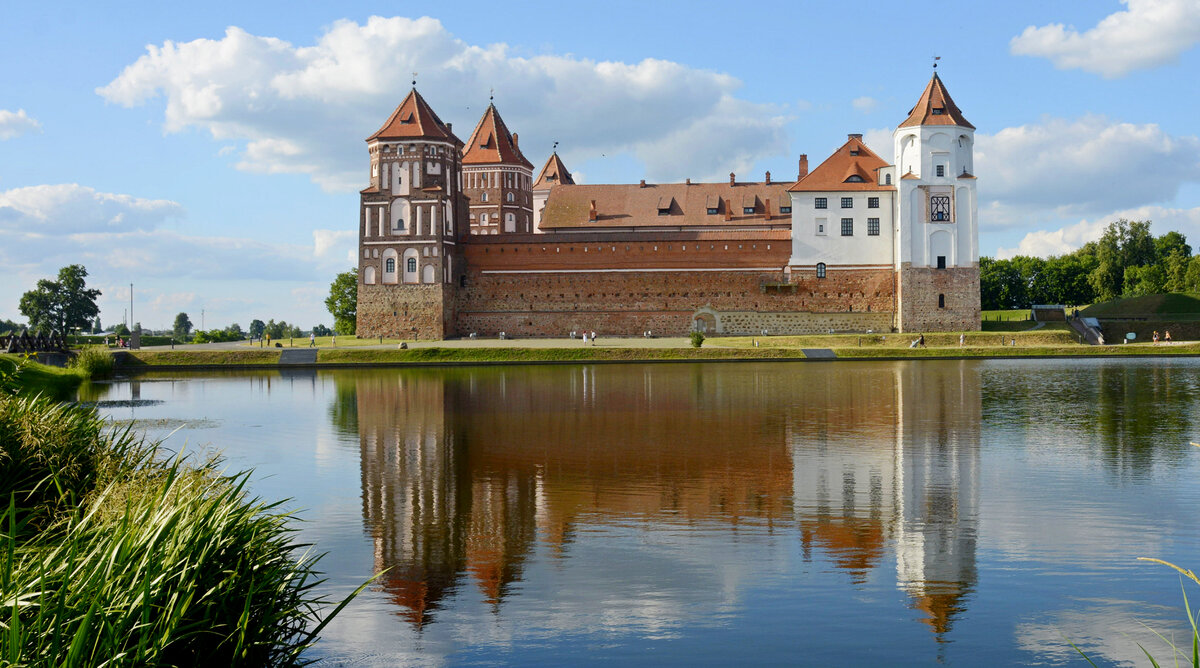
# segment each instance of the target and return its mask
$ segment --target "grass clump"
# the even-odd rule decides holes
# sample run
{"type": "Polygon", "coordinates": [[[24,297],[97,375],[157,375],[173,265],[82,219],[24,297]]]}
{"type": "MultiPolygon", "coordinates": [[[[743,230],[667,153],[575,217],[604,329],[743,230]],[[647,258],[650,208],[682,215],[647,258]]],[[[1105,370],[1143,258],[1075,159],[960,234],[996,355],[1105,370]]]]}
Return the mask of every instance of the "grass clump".
{"type": "Polygon", "coordinates": [[[70,368],[75,369],[79,374],[88,379],[98,379],[111,377],[114,367],[114,362],[111,354],[103,346],[88,346],[79,350],[72,359],[70,363],[70,368]]]}
{"type": "Polygon", "coordinates": [[[40,394],[54,399],[65,400],[72,397],[84,378],[75,369],[65,369],[36,363],[36,354],[28,356],[0,354],[0,390],[10,394],[35,395],[40,394]]]}
{"type": "MultiPolygon", "coordinates": [[[[247,497],[247,472],[225,477],[214,462],[161,461],[155,446],[126,431],[107,429],[93,411],[77,405],[53,405],[48,399],[0,395],[0,499],[0,519],[0,663],[19,665],[286,665],[302,663],[301,654],[324,626],[317,610],[324,602],[312,592],[319,582],[314,555],[298,554],[289,516],[276,505],[247,497]]],[[[335,616],[349,599],[323,619],[335,616]]]]}

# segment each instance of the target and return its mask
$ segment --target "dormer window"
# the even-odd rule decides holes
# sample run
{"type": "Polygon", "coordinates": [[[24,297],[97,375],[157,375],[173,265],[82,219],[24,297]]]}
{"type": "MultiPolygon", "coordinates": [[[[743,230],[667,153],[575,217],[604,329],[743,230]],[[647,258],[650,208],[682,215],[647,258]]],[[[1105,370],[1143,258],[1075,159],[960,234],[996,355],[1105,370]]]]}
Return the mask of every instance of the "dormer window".
{"type": "Polygon", "coordinates": [[[753,207],[744,207],[743,209],[743,213],[747,215],[751,215],[755,213],[755,208],[753,207]]]}
{"type": "Polygon", "coordinates": [[[848,152],[850,156],[859,156],[861,152],[857,149],[852,149],[848,152]]]}
{"type": "Polygon", "coordinates": [[[711,207],[707,208],[707,214],[710,215],[717,215],[719,212],[719,208],[715,207],[711,207]]]}
{"type": "Polygon", "coordinates": [[[941,107],[933,107],[932,110],[932,114],[935,115],[944,115],[945,113],[945,109],[941,107]]]}
{"type": "Polygon", "coordinates": [[[657,206],[658,216],[665,216],[670,215],[671,210],[674,199],[668,196],[659,199],[657,206]]]}
{"type": "Polygon", "coordinates": [[[667,208],[660,208],[657,210],[659,216],[665,216],[669,215],[671,209],[667,208]]]}
{"type": "Polygon", "coordinates": [[[780,206],[779,209],[780,214],[792,214],[792,208],[789,204],[785,206],[780,206]]]}
{"type": "Polygon", "coordinates": [[[847,183],[861,183],[866,182],[864,178],[858,175],[851,175],[844,181],[847,183]]]}
{"type": "Polygon", "coordinates": [[[411,124],[413,121],[413,116],[410,112],[409,114],[401,118],[400,121],[403,124],[411,124]]]}
{"type": "Polygon", "coordinates": [[[891,185],[892,183],[892,175],[890,174],[886,174],[885,177],[885,185],[891,185]]]}

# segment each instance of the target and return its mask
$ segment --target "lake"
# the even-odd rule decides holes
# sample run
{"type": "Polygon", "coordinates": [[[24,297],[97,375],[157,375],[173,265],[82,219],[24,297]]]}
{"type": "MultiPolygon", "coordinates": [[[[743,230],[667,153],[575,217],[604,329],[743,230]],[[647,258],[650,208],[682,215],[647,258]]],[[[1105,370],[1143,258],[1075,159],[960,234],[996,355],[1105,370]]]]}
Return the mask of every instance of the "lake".
{"type": "Polygon", "coordinates": [[[385,571],[327,630],[309,655],[330,665],[621,664],[724,665],[749,662],[813,665],[1086,665],[1067,641],[1084,649],[1099,664],[1144,664],[1140,642],[1164,662],[1170,651],[1149,628],[1189,644],[1180,577],[1165,566],[1136,561],[1149,556],[1200,568],[1200,447],[1200,360],[1085,360],[630,364],[148,374],[84,388],[81,398],[99,401],[101,413],[164,439],[171,450],[222,453],[230,472],[253,467],[252,493],[296,509],[300,540],[323,550],[326,594],[343,597],[376,572],[385,571]]]}

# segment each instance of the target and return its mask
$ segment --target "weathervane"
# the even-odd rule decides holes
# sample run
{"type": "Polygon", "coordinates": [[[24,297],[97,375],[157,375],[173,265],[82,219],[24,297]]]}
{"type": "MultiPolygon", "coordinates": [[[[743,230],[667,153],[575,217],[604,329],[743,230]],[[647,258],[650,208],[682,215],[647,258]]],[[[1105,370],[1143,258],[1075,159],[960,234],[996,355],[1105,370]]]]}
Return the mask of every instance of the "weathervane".
{"type": "Polygon", "coordinates": [[[489,91],[489,100],[490,102],[494,101],[494,88],[490,88],[489,91]]]}
{"type": "Polygon", "coordinates": [[[412,72],[412,84],[415,89],[417,74],[417,73],[416,71],[412,72]]]}
{"type": "Polygon", "coordinates": [[[938,61],[942,58],[939,56],[933,56],[933,69],[936,70],[938,65],[938,61]]]}
{"type": "Polygon", "coordinates": [[[557,147],[559,143],[558,141],[555,141],[553,145],[553,152],[556,153],[557,147]]]}

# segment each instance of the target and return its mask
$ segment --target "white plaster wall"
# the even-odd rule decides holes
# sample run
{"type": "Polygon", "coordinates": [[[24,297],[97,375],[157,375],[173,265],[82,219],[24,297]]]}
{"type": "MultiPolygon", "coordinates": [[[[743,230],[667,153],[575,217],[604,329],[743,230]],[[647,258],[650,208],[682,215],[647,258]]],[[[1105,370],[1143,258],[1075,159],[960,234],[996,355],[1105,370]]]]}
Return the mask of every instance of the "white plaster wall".
{"type": "Polygon", "coordinates": [[[895,208],[893,191],[860,191],[856,192],[791,192],[792,218],[792,256],[788,264],[795,266],[812,266],[819,262],[829,265],[891,265],[894,261],[895,208]],[[841,237],[841,219],[845,218],[854,218],[854,236],[841,237]],[[868,236],[867,218],[879,218],[881,233],[877,236],[868,236]],[[815,199],[819,197],[825,197],[830,205],[828,209],[815,209],[815,199]],[[845,196],[853,197],[854,205],[850,210],[841,208],[841,198],[845,196]],[[817,221],[820,217],[827,219],[825,235],[817,234],[817,221]],[[868,197],[880,197],[880,208],[868,209],[868,197]]]}
{"type": "Polygon", "coordinates": [[[910,171],[921,178],[898,180],[897,214],[899,230],[896,248],[898,264],[908,262],[915,267],[934,267],[938,255],[947,255],[947,267],[974,266],[978,261],[978,212],[975,180],[958,178],[965,171],[970,173],[973,168],[973,133],[972,129],[953,126],[922,126],[915,128],[898,128],[894,135],[894,146],[901,176],[910,171]],[[929,223],[927,207],[928,186],[953,193],[952,211],[953,223],[929,223]],[[943,166],[943,176],[937,176],[938,165],[943,166]],[[935,244],[940,250],[935,253],[935,244]]]}

